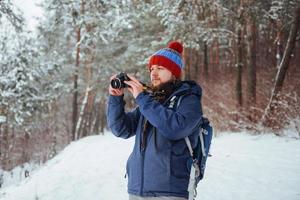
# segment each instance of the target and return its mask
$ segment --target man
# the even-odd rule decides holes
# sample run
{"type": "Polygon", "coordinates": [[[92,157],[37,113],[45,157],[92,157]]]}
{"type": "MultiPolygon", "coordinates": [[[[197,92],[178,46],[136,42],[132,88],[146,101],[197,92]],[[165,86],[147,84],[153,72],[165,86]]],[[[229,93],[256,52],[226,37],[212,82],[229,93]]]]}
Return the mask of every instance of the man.
{"type": "Polygon", "coordinates": [[[111,128],[113,134],[118,137],[127,138],[135,136],[135,143],[133,151],[129,157],[126,167],[126,171],[128,176],[128,186],[129,200],[186,200],[188,197],[188,189],[190,170],[190,154],[184,139],[187,135],[191,142],[193,149],[197,144],[197,138],[199,131],[199,124],[202,117],[201,98],[201,87],[192,81],[180,81],[183,67],[182,56],[183,47],[180,43],[175,41],[170,43],[167,48],[162,49],[156,52],[150,59],[148,68],[149,68],[152,87],[152,92],[144,91],[144,87],[134,76],[128,75],[130,81],[124,81],[128,86],[128,91],[132,94],[135,99],[137,106],[133,111],[125,113],[124,108],[125,103],[123,99],[124,93],[124,89],[116,89],[109,87],[109,97],[107,111],[108,126],[111,128]],[[182,96],[180,106],[174,106],[176,100],[180,96],[182,96]]]}

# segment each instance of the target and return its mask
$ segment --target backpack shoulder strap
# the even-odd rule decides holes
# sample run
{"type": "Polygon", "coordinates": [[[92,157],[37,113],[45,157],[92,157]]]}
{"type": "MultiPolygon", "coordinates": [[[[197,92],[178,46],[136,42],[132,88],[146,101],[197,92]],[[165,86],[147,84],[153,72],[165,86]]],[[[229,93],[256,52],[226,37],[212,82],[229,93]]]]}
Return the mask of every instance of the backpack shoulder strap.
{"type": "Polygon", "coordinates": [[[180,104],[183,97],[191,93],[183,93],[185,94],[181,94],[173,95],[175,96],[171,97],[170,102],[168,106],[168,108],[172,108],[172,110],[175,106],[176,110],[177,110],[180,104]]]}
{"type": "MultiPolygon", "coordinates": [[[[175,105],[176,109],[177,110],[184,96],[188,95],[193,93],[188,92],[177,96],[176,95],[171,98],[170,101],[169,108],[174,108],[175,105]]],[[[187,137],[189,136],[185,137],[185,141],[189,150],[191,157],[194,158],[194,154],[193,150],[189,137],[187,137]]],[[[203,148],[204,145],[204,142],[202,133],[203,129],[201,129],[200,137],[201,147],[202,145],[202,150],[205,154],[204,146],[203,148]]]]}
{"type": "MultiPolygon", "coordinates": [[[[177,110],[184,96],[188,95],[193,93],[186,93],[184,94],[179,96],[178,98],[175,96],[174,96],[171,98],[169,108],[171,105],[173,108],[175,103],[176,105],[176,110],[177,110]],[[177,98],[177,101],[176,99],[177,98]]],[[[185,140],[190,152],[191,157],[193,158],[193,150],[189,137],[187,137],[189,136],[185,137],[185,140]]],[[[200,138],[201,146],[204,146],[204,141],[203,136],[202,134],[204,129],[201,128],[200,133],[200,138]]],[[[202,148],[202,152],[203,150],[205,154],[204,148],[202,148]]],[[[202,120],[199,122],[202,123],[202,120]]]]}
{"type": "Polygon", "coordinates": [[[190,153],[190,154],[193,159],[194,155],[194,154],[190,140],[188,137],[186,137],[184,138],[190,153]]]}

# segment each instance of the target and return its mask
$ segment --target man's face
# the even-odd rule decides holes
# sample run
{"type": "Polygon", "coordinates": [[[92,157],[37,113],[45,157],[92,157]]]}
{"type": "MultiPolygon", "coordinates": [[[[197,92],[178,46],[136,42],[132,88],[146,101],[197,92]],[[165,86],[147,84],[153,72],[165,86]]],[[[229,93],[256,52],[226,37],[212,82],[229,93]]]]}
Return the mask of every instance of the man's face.
{"type": "Polygon", "coordinates": [[[158,86],[163,83],[165,83],[169,81],[174,79],[175,78],[173,74],[167,69],[162,66],[154,65],[153,64],[150,68],[150,74],[151,82],[153,86],[158,86]]]}

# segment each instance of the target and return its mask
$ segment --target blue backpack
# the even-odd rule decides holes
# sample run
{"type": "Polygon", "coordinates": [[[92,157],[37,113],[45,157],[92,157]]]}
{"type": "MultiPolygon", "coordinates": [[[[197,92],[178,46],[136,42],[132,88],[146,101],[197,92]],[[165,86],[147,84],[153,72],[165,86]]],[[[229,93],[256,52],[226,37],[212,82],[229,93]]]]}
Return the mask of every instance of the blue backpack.
{"type": "Polygon", "coordinates": [[[209,151],[212,139],[213,133],[213,129],[208,119],[204,117],[202,117],[202,122],[200,125],[201,127],[198,139],[198,143],[196,147],[196,148],[193,149],[193,160],[197,160],[199,168],[200,168],[200,173],[196,180],[198,184],[198,182],[203,179],[206,163],[207,158],[210,156],[209,151]]]}
{"type": "MultiPolygon", "coordinates": [[[[207,158],[210,156],[209,151],[212,139],[213,133],[213,129],[208,119],[204,117],[203,116],[199,123],[200,129],[200,131],[198,137],[198,142],[196,147],[194,148],[193,149],[188,136],[184,139],[188,147],[191,157],[192,158],[188,160],[187,164],[190,169],[191,169],[188,189],[189,193],[189,200],[194,200],[197,194],[196,188],[199,181],[203,179],[206,165],[207,158]]],[[[173,96],[170,101],[169,108],[174,108],[175,106],[176,110],[180,104],[181,100],[186,94],[185,94],[178,97],[177,96],[173,96]]]]}

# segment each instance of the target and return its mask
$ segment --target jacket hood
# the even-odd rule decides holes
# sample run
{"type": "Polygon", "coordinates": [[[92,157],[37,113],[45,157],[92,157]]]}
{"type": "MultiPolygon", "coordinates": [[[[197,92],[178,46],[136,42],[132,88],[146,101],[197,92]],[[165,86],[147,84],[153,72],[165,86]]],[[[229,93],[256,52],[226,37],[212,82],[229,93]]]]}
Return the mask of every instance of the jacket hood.
{"type": "Polygon", "coordinates": [[[194,94],[200,96],[202,95],[202,89],[200,85],[194,81],[182,81],[182,86],[176,91],[174,95],[179,94],[184,94],[189,93],[194,94]]]}

